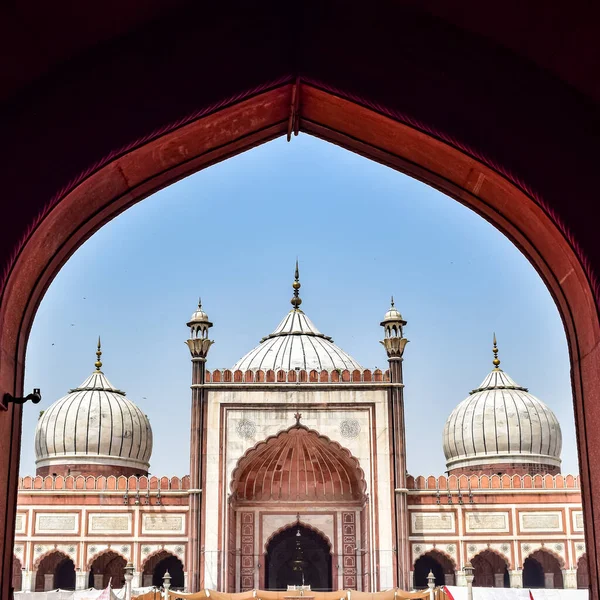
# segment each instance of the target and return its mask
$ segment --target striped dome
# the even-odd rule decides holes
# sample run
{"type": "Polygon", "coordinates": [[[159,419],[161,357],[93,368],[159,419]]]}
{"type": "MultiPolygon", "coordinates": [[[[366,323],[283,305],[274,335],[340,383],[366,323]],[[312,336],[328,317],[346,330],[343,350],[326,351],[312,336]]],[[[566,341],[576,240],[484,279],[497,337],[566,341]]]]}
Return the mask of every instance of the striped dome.
{"type": "Polygon", "coordinates": [[[561,462],[562,437],[559,422],[551,409],[521,386],[499,368],[495,368],[469,396],[454,409],[446,423],[443,436],[443,446],[449,471],[461,469],[475,470],[479,467],[488,467],[493,472],[493,465],[537,465],[540,471],[557,472],[561,462]]]}
{"type": "Polygon", "coordinates": [[[320,332],[302,310],[294,308],[286,316],[272,333],[261,340],[260,344],[250,351],[234,365],[233,370],[248,371],[265,370],[281,370],[288,371],[297,369],[310,371],[311,370],[362,370],[362,366],[341,349],[334,344],[332,339],[320,332]]]}
{"type": "Polygon", "coordinates": [[[73,471],[94,473],[94,467],[110,467],[113,474],[147,474],[152,450],[152,432],[149,421],[142,411],[119,390],[112,386],[102,371],[98,369],[79,386],[45,410],[38,422],[35,435],[36,466],[39,472],[64,472],[66,467],[73,471]]]}

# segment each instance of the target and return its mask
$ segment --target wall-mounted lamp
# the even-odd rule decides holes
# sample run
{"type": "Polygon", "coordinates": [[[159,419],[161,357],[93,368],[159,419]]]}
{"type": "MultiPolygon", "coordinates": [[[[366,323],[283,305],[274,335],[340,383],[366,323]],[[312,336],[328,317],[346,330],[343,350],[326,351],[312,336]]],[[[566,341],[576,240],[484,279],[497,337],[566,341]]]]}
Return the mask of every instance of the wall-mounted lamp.
{"type": "Polygon", "coordinates": [[[30,394],[24,397],[16,397],[9,393],[5,393],[0,404],[1,408],[7,409],[10,403],[23,405],[22,404],[26,403],[30,399],[34,405],[41,401],[41,393],[40,388],[34,388],[33,393],[30,394]]]}

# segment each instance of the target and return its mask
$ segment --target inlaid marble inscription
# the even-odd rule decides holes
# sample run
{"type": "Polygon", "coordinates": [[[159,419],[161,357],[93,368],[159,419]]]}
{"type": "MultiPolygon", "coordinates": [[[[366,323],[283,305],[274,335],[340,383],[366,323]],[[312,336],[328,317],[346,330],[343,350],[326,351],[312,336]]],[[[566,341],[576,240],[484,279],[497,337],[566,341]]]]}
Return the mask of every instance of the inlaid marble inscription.
{"type": "Polygon", "coordinates": [[[467,524],[466,522],[467,531],[508,531],[508,515],[505,513],[473,513],[467,513],[467,524]]]}
{"type": "Polygon", "coordinates": [[[37,514],[36,532],[73,532],[77,530],[77,514],[37,514]]]}
{"type": "Polygon", "coordinates": [[[450,513],[414,513],[411,515],[412,519],[412,531],[415,533],[446,531],[454,531],[454,515],[450,513]]]}
{"type": "Polygon", "coordinates": [[[536,531],[561,530],[561,522],[560,513],[521,513],[520,517],[521,519],[521,529],[524,531],[536,531]]]}
{"type": "Polygon", "coordinates": [[[121,531],[128,532],[130,529],[130,517],[127,515],[90,515],[90,529],[95,532],[110,531],[121,531]]]}
{"type": "Polygon", "coordinates": [[[143,526],[144,530],[149,531],[154,531],[158,532],[162,531],[167,532],[182,532],[184,528],[184,520],[183,515],[144,515],[143,526]]]}

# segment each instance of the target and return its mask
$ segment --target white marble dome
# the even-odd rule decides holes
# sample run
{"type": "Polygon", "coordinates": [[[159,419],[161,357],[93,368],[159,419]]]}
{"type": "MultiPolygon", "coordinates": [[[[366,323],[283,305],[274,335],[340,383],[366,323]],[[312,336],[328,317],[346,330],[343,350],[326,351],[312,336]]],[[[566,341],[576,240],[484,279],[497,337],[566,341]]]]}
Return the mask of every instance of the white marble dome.
{"type": "Polygon", "coordinates": [[[332,339],[320,332],[302,310],[294,308],[286,316],[272,333],[261,340],[260,344],[250,351],[233,366],[233,370],[251,371],[262,370],[283,370],[288,371],[298,369],[310,371],[311,370],[362,370],[361,365],[345,352],[333,343],[332,339]]]}
{"type": "Polygon", "coordinates": [[[520,386],[497,366],[471,394],[455,408],[446,422],[443,435],[443,446],[448,471],[459,470],[475,470],[479,467],[489,467],[493,472],[493,465],[538,465],[540,471],[558,472],[562,445],[561,427],[553,411],[525,388],[520,386]]]}
{"type": "Polygon", "coordinates": [[[79,386],[57,401],[44,411],[38,422],[35,435],[36,466],[38,471],[63,472],[65,466],[79,473],[78,466],[83,465],[92,473],[94,466],[113,467],[115,474],[147,473],[153,444],[152,431],[149,421],[142,411],[119,390],[113,387],[102,371],[98,368],[79,386]]]}

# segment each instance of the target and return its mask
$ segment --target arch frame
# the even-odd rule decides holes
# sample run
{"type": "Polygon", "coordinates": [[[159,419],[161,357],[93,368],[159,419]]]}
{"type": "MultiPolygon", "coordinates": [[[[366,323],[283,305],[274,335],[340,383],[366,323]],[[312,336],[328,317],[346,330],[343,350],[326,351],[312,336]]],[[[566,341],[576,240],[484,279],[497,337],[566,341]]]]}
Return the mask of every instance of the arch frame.
{"type": "Polygon", "coordinates": [[[321,537],[328,544],[330,555],[334,556],[334,547],[329,537],[322,531],[318,528],[308,523],[298,520],[293,523],[281,526],[276,530],[267,538],[263,547],[263,556],[267,555],[269,545],[275,537],[289,529],[292,529],[297,526],[301,526],[312,531],[321,537]]]}
{"type": "MultiPolygon", "coordinates": [[[[558,216],[523,184],[487,164],[477,153],[422,127],[409,125],[358,98],[348,99],[343,93],[312,82],[301,82],[301,104],[295,117],[296,131],[312,134],[405,173],[440,190],[469,207],[502,231],[529,259],[546,284],[557,305],[565,327],[571,362],[587,545],[594,582],[600,581],[596,553],[600,538],[600,509],[593,500],[600,495],[600,461],[590,461],[589,456],[600,454],[600,441],[587,434],[586,424],[600,419],[600,390],[594,381],[600,368],[600,329],[598,315],[598,285],[589,263],[558,216]]],[[[45,208],[26,233],[4,277],[4,285],[0,291],[0,391],[22,396],[26,345],[35,312],[50,283],[74,251],[99,228],[121,212],[161,188],[203,168],[286,133],[288,128],[290,100],[295,84],[274,82],[270,88],[225,101],[198,117],[172,124],[89,167],[46,204],[45,208]]],[[[8,407],[8,470],[0,483],[8,490],[6,520],[1,525],[5,546],[12,547],[20,439],[21,406],[8,407]]]]}
{"type": "Polygon", "coordinates": [[[41,555],[34,561],[33,566],[33,571],[38,571],[41,563],[43,560],[55,553],[61,554],[64,558],[72,561],[74,565],[75,569],[77,569],[77,564],[74,557],[69,556],[68,554],[61,550],[56,548],[52,548],[54,549],[49,550],[41,555]]]}
{"type": "Polygon", "coordinates": [[[487,552],[489,552],[499,557],[505,564],[508,570],[512,570],[514,568],[511,558],[495,548],[484,548],[475,553],[469,560],[471,561],[475,558],[487,552]]]}
{"type": "Polygon", "coordinates": [[[414,570],[414,566],[419,559],[425,556],[429,556],[437,561],[436,554],[441,556],[441,557],[449,562],[455,572],[458,569],[456,561],[451,555],[446,552],[435,547],[433,547],[418,555],[412,563],[413,570],[414,570]]]}
{"type": "Polygon", "coordinates": [[[130,559],[122,554],[122,553],[112,548],[104,548],[95,554],[88,560],[87,567],[87,571],[91,571],[90,570],[93,564],[96,560],[105,554],[111,553],[123,559],[127,564],[130,559]]]}
{"type": "Polygon", "coordinates": [[[179,556],[169,550],[164,548],[160,548],[151,553],[146,557],[144,559],[140,565],[140,572],[144,574],[146,565],[151,559],[163,553],[169,556],[176,558],[182,565],[184,572],[186,567],[184,563],[179,556]]]}

